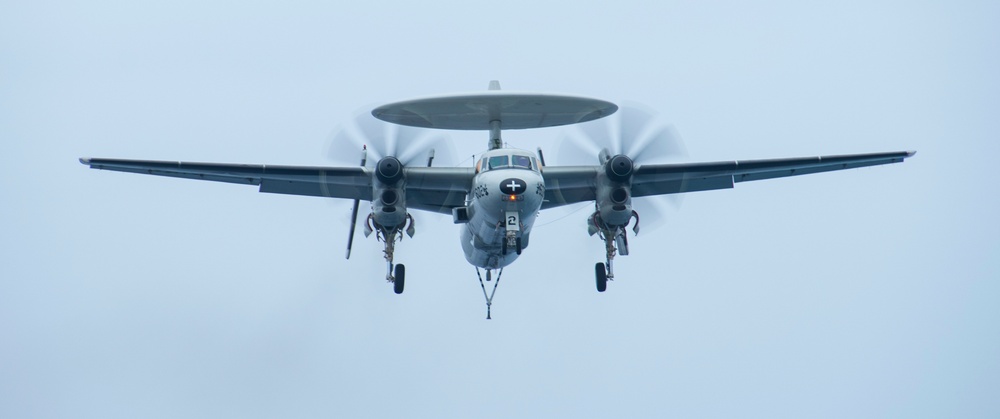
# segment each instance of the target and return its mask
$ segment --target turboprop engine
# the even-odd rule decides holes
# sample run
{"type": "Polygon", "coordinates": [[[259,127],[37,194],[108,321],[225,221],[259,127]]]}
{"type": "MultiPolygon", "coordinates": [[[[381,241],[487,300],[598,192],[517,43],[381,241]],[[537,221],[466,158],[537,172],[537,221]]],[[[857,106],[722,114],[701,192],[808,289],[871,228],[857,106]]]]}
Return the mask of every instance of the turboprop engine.
{"type": "Polygon", "coordinates": [[[402,239],[401,232],[405,231],[408,236],[413,237],[414,233],[414,226],[413,219],[406,211],[405,178],[402,161],[393,156],[382,157],[376,164],[375,171],[372,181],[372,211],[365,224],[365,236],[368,237],[372,232],[376,232],[376,238],[384,243],[384,253],[387,264],[387,271],[386,280],[394,284],[394,292],[400,294],[403,290],[405,274],[405,268],[403,264],[393,264],[395,243],[402,239]]]}
{"type": "MultiPolygon", "coordinates": [[[[414,218],[407,212],[406,195],[406,173],[405,166],[418,164],[418,160],[427,155],[426,166],[430,167],[435,155],[435,147],[444,146],[445,161],[449,161],[449,144],[443,136],[421,134],[416,128],[381,123],[370,113],[366,111],[356,115],[351,124],[346,125],[335,134],[333,141],[338,147],[331,149],[333,157],[346,155],[339,145],[352,143],[362,149],[360,166],[371,172],[371,211],[364,223],[364,236],[369,237],[373,232],[384,247],[383,253],[386,261],[386,281],[393,283],[394,293],[403,293],[405,277],[405,265],[394,263],[394,251],[396,243],[402,240],[403,233],[412,238],[415,232],[414,218]],[[369,150],[378,159],[373,168],[368,165],[369,150]]],[[[351,222],[348,237],[346,257],[350,257],[360,200],[355,198],[351,216],[351,222]]]]}
{"type": "MultiPolygon", "coordinates": [[[[596,175],[595,210],[588,219],[588,232],[591,236],[596,235],[606,244],[606,263],[597,263],[595,267],[597,290],[604,292],[608,281],[614,279],[613,260],[616,255],[629,255],[627,231],[630,225],[634,234],[639,234],[639,216],[633,205],[633,176],[639,165],[675,155],[683,155],[683,144],[675,130],[657,120],[652,113],[637,106],[622,107],[610,118],[601,119],[594,123],[578,125],[578,136],[573,137],[576,141],[566,142],[568,146],[560,151],[562,155],[575,155],[588,160],[596,153],[603,168],[596,175]]],[[[655,217],[659,211],[646,200],[646,207],[654,210],[649,213],[655,217]]]]}
{"type": "MultiPolygon", "coordinates": [[[[638,216],[632,208],[631,195],[631,177],[634,170],[634,163],[630,157],[623,155],[610,156],[608,150],[603,150],[600,155],[600,160],[604,162],[604,170],[598,174],[596,193],[596,210],[589,223],[588,231],[591,236],[602,230],[610,230],[616,227],[623,228],[628,225],[632,218],[638,216]]],[[[633,229],[637,230],[637,226],[633,229]]]]}
{"type": "Polygon", "coordinates": [[[372,218],[375,223],[388,228],[400,226],[407,220],[407,214],[405,198],[403,165],[397,157],[389,156],[381,159],[377,162],[373,181],[372,218]]]}

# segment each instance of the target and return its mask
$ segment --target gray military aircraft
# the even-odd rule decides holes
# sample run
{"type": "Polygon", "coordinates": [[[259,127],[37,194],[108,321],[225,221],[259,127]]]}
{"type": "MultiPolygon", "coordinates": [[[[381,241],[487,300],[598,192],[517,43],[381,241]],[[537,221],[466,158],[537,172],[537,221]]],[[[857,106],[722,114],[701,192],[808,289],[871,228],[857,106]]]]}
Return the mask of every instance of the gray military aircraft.
{"type": "MultiPolygon", "coordinates": [[[[439,96],[396,102],[375,108],[370,115],[385,122],[413,127],[452,130],[483,130],[489,132],[488,150],[469,167],[433,167],[433,149],[425,165],[406,164],[393,151],[385,152],[369,168],[365,146],[359,167],[321,167],[254,165],[87,158],[79,160],[90,168],[259,186],[261,192],[348,199],[354,202],[347,247],[349,259],[360,201],[369,201],[372,209],[365,222],[365,236],[375,233],[384,246],[388,280],[398,295],[404,291],[405,265],[394,263],[394,248],[404,232],[412,237],[415,229],[409,210],[422,210],[452,215],[454,222],[462,225],[461,244],[467,261],[474,266],[487,304],[487,319],[503,268],[513,263],[528,245],[533,225],[540,211],[569,204],[592,201],[596,205],[588,220],[588,231],[605,242],[606,260],[595,265],[596,289],[604,293],[608,280],[614,280],[613,262],[616,255],[628,255],[628,226],[638,235],[639,215],[633,208],[633,198],[730,188],[736,183],[902,162],[916,153],[908,151],[777,159],[665,164],[641,164],[635,160],[645,150],[663,145],[664,135],[651,135],[626,147],[622,145],[633,138],[617,138],[617,149],[601,148],[596,154],[597,164],[581,166],[546,166],[541,149],[537,153],[505,147],[500,131],[569,125],[597,120],[616,113],[620,107],[610,102],[586,97],[501,91],[495,80],[485,92],[439,96]],[[485,269],[487,283],[498,272],[491,294],[487,294],[479,268],[485,269]]],[[[628,125],[638,119],[622,118],[619,133],[624,137],[634,137],[641,128],[628,125]]]]}

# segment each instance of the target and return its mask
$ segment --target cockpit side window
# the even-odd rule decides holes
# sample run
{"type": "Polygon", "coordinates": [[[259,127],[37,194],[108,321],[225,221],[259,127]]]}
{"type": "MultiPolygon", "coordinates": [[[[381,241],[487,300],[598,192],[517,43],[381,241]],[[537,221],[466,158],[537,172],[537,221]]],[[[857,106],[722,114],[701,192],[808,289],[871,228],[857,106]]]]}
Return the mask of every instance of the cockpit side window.
{"type": "Polygon", "coordinates": [[[509,166],[509,160],[507,155],[502,155],[500,156],[495,156],[489,157],[488,165],[489,169],[503,168],[509,166]]]}
{"type": "Polygon", "coordinates": [[[513,166],[519,168],[532,169],[531,158],[527,156],[517,155],[512,156],[513,162],[513,166]]]}

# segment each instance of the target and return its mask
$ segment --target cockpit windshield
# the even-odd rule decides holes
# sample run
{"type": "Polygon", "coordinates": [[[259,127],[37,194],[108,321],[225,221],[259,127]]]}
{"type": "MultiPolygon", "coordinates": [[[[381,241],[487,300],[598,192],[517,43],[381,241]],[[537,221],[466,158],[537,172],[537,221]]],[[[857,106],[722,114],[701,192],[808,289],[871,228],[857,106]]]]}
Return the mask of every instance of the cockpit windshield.
{"type": "Polygon", "coordinates": [[[493,156],[489,158],[488,163],[488,168],[491,169],[503,168],[508,166],[509,164],[507,155],[503,155],[499,156],[493,156]]]}
{"type": "Polygon", "coordinates": [[[531,162],[531,158],[527,156],[517,155],[512,156],[513,162],[514,167],[530,169],[532,168],[531,162]]]}
{"type": "Polygon", "coordinates": [[[497,155],[484,157],[476,169],[485,171],[490,170],[508,168],[514,168],[532,170],[537,171],[538,169],[534,160],[530,155],[521,155],[515,154],[511,155],[497,155]]]}

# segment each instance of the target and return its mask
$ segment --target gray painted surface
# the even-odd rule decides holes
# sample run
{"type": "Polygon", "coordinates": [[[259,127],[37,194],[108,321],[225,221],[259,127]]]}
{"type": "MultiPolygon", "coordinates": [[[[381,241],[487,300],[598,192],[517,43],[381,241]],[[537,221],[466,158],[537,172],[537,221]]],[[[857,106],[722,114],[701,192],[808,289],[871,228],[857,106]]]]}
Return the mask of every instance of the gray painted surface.
{"type": "MultiPolygon", "coordinates": [[[[0,16],[0,132],[4,158],[0,173],[0,417],[509,417],[513,416],[898,417],[997,417],[1000,380],[1000,257],[1000,200],[990,185],[1000,130],[999,6],[975,2],[865,2],[822,5],[791,2],[646,5],[634,2],[545,6],[533,2],[342,5],[175,2],[160,4],[25,2],[8,4],[0,16]],[[397,297],[385,282],[380,246],[358,236],[350,261],[343,258],[351,202],[259,193],[253,187],[89,170],[77,162],[79,156],[311,166],[357,165],[358,149],[330,152],[326,139],[357,110],[410,97],[481,89],[494,78],[507,90],[561,92],[616,101],[630,99],[655,109],[684,136],[689,161],[724,161],[918,149],[904,164],[737,184],[736,188],[687,194],[681,208],[665,207],[658,223],[651,215],[616,266],[616,280],[603,295],[593,289],[593,263],[602,259],[602,243],[586,235],[587,207],[568,206],[538,219],[530,248],[502,277],[490,323],[484,320],[481,290],[461,251],[450,215],[418,214],[416,237],[402,241],[395,256],[407,265],[406,293],[397,297]]],[[[560,159],[561,128],[504,133],[504,140],[522,149],[544,148],[549,164],[593,164],[560,159]]],[[[452,133],[459,162],[486,146],[482,132],[452,133]]]]}

